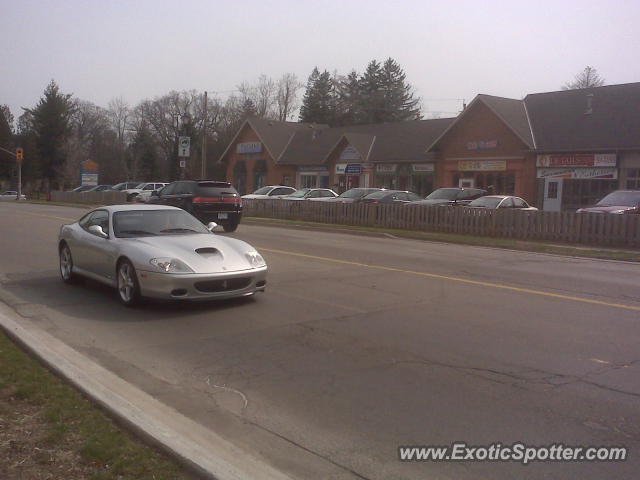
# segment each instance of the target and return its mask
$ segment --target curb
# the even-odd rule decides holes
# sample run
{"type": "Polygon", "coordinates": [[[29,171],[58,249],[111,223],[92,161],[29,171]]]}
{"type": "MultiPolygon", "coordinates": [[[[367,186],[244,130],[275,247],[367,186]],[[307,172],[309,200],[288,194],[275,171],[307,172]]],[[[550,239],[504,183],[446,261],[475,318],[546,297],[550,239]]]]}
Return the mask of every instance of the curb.
{"type": "Polygon", "coordinates": [[[225,480],[251,480],[259,478],[266,480],[292,480],[291,478],[260,459],[238,448],[217,434],[155,399],[44,331],[33,328],[26,328],[0,310],[0,327],[15,341],[37,357],[51,370],[68,381],[136,433],[157,446],[191,469],[208,479],[225,480]]]}

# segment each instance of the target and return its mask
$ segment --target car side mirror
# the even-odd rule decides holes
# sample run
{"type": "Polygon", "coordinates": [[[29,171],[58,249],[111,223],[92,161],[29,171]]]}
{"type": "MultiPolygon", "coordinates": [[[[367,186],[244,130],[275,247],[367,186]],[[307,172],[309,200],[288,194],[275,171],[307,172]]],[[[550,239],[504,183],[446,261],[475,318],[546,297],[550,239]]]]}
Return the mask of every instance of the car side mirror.
{"type": "Polygon", "coordinates": [[[93,234],[102,238],[108,238],[108,234],[104,232],[101,226],[99,225],[91,225],[88,229],[89,232],[93,234]]]}
{"type": "Polygon", "coordinates": [[[214,222],[210,222],[207,224],[207,228],[211,233],[218,225],[218,224],[214,222]]]}

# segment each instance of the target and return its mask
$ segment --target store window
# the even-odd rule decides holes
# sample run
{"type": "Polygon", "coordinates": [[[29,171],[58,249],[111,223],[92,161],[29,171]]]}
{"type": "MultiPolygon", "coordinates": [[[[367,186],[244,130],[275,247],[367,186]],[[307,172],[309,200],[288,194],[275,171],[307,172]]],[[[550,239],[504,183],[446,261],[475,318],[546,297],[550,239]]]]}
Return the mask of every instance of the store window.
{"type": "Polygon", "coordinates": [[[300,184],[300,188],[316,188],[317,175],[301,175],[300,178],[301,179],[300,184]]]}
{"type": "Polygon", "coordinates": [[[574,210],[585,206],[592,205],[609,193],[617,189],[618,185],[617,180],[587,179],[565,179],[563,183],[562,196],[562,210],[574,210]]]}
{"type": "Polygon", "coordinates": [[[626,189],[640,189],[640,169],[626,169],[626,189]]]}

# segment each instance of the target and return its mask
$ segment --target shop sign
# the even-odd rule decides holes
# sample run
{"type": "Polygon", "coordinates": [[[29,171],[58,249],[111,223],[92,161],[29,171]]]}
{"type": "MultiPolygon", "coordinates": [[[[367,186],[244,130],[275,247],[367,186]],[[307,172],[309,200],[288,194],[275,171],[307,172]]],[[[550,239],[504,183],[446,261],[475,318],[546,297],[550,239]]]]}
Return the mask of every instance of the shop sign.
{"type": "Polygon", "coordinates": [[[424,163],[422,164],[412,164],[412,168],[413,172],[427,173],[434,172],[435,170],[435,165],[432,163],[424,163]]]}
{"type": "Polygon", "coordinates": [[[81,173],[81,185],[84,186],[97,186],[98,184],[98,174],[87,174],[83,173],[82,175],[81,173]]]}
{"type": "Polygon", "coordinates": [[[361,156],[360,155],[354,147],[349,145],[342,152],[339,158],[343,161],[356,160],[360,160],[361,156]]]}
{"type": "Polygon", "coordinates": [[[613,168],[542,168],[537,170],[537,178],[555,178],[578,179],[618,179],[617,169],[613,168]]]}
{"type": "Polygon", "coordinates": [[[362,173],[362,169],[361,164],[347,164],[346,168],[344,173],[348,175],[359,175],[362,173]]]}
{"type": "Polygon", "coordinates": [[[616,154],[554,154],[552,155],[538,155],[537,160],[537,166],[546,168],[551,167],[615,167],[617,160],[616,154]]]}
{"type": "Polygon", "coordinates": [[[507,168],[507,164],[506,160],[480,160],[476,161],[458,161],[458,171],[505,171],[507,168]]]}
{"type": "Polygon", "coordinates": [[[237,143],[237,153],[244,154],[254,153],[258,153],[262,152],[262,142],[246,142],[242,143],[237,143]]]}
{"type": "Polygon", "coordinates": [[[91,159],[81,162],[80,167],[81,185],[85,186],[86,185],[96,186],[98,183],[99,165],[91,159]]]}
{"type": "Polygon", "coordinates": [[[338,174],[345,174],[345,172],[347,165],[346,163],[342,163],[338,164],[338,162],[335,166],[335,173],[338,174]]]}
{"type": "Polygon", "coordinates": [[[494,139],[495,140],[484,140],[467,142],[467,150],[480,150],[495,149],[498,145],[498,141],[494,139]]]}
{"type": "Polygon", "coordinates": [[[298,169],[299,172],[327,172],[328,168],[325,166],[299,166],[298,169]]]}
{"type": "Polygon", "coordinates": [[[393,173],[396,171],[397,165],[395,164],[377,164],[376,167],[376,172],[379,173],[393,173]]]}

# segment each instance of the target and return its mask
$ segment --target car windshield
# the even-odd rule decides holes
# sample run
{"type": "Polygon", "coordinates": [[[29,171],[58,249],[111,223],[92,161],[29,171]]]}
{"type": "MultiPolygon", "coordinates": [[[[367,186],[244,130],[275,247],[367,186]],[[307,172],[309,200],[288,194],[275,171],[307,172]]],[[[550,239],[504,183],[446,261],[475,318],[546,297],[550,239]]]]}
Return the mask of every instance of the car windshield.
{"type": "Polygon", "coordinates": [[[360,198],[366,196],[366,195],[376,191],[376,190],[372,189],[368,189],[356,188],[355,189],[351,189],[346,191],[339,195],[339,198],[360,198]]]}
{"type": "Polygon", "coordinates": [[[301,189],[289,195],[291,197],[303,197],[308,193],[310,189],[308,189],[304,188],[306,189],[301,189]]]}
{"type": "Polygon", "coordinates": [[[116,237],[127,238],[146,236],[153,236],[200,233],[209,233],[209,230],[200,222],[191,215],[182,210],[132,210],[116,212],[113,216],[113,228],[116,237]]]}
{"type": "Polygon", "coordinates": [[[640,191],[636,192],[613,192],[606,196],[596,204],[599,206],[637,206],[640,202],[640,191]]]}
{"type": "Polygon", "coordinates": [[[460,190],[456,189],[441,188],[443,189],[438,189],[433,192],[426,197],[426,199],[439,199],[452,200],[456,199],[457,195],[460,190]]]}
{"type": "Polygon", "coordinates": [[[126,183],[120,183],[115,185],[111,188],[114,190],[118,190],[118,191],[126,189],[128,184],[126,183]]]}
{"type": "Polygon", "coordinates": [[[268,187],[263,187],[253,192],[253,194],[258,195],[266,195],[271,191],[272,187],[270,187],[266,186],[268,187]]]}
{"type": "Polygon", "coordinates": [[[501,202],[502,198],[498,197],[481,197],[469,203],[469,206],[474,207],[480,207],[493,209],[497,208],[498,204],[501,202]]]}

